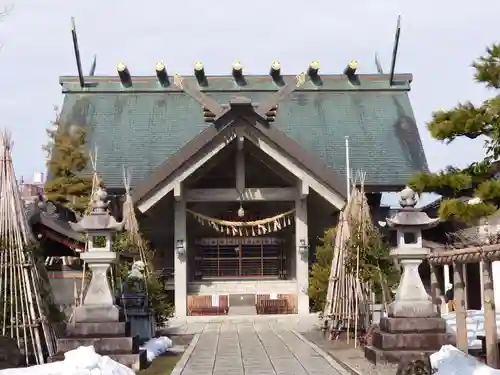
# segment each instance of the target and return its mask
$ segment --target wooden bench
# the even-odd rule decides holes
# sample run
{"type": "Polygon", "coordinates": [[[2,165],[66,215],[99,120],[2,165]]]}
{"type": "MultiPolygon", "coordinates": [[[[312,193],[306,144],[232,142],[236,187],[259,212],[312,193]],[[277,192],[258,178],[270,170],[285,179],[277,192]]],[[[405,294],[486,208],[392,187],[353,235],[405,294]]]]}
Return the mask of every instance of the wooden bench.
{"type": "Polygon", "coordinates": [[[212,296],[190,296],[188,304],[188,309],[189,315],[194,316],[207,316],[228,315],[228,300],[227,296],[219,296],[219,306],[212,306],[212,296]]]}
{"type": "Polygon", "coordinates": [[[287,314],[289,311],[288,302],[284,299],[264,299],[259,301],[256,305],[257,314],[287,314]]]}
{"type": "Polygon", "coordinates": [[[190,311],[190,315],[193,316],[210,316],[227,315],[228,311],[227,307],[192,307],[190,311]]]}

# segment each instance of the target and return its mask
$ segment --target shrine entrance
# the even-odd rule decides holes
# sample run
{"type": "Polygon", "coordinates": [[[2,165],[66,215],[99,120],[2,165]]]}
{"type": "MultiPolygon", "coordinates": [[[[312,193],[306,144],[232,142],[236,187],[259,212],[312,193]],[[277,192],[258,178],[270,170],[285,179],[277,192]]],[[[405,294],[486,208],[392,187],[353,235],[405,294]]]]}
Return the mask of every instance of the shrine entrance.
{"type": "Polygon", "coordinates": [[[155,193],[139,204],[139,209],[144,212],[166,195],[173,203],[171,242],[174,247],[171,253],[174,267],[175,305],[177,316],[200,315],[248,314],[251,306],[254,314],[309,314],[308,284],[309,262],[313,257],[311,239],[319,238],[345,203],[344,198],[338,191],[337,175],[306,157],[299,145],[290,143],[272,128],[264,127],[245,118],[235,110],[231,126],[219,131],[206,147],[201,148],[192,156],[182,155],[165,163],[166,170],[158,170],[157,178],[163,180],[154,187],[155,193]],[[308,216],[311,216],[312,230],[309,234],[308,216]],[[177,169],[164,175],[175,164],[177,169]]]}
{"type": "Polygon", "coordinates": [[[275,279],[286,280],[288,272],[287,268],[287,252],[284,246],[285,240],[277,237],[238,237],[234,238],[203,238],[196,241],[196,252],[194,264],[195,270],[194,281],[209,280],[255,279],[275,279]]]}

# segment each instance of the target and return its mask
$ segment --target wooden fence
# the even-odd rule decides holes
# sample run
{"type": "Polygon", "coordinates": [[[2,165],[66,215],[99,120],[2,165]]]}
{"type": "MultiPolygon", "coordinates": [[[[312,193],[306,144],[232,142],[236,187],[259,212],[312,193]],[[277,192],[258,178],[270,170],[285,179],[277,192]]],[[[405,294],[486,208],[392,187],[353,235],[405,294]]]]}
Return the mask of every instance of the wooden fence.
{"type": "Polygon", "coordinates": [[[453,265],[453,280],[454,296],[456,307],[456,340],[457,348],[465,353],[469,352],[468,343],[467,316],[463,264],[472,263],[482,263],[483,291],[484,326],[485,332],[485,347],[487,364],[491,367],[496,369],[500,368],[496,318],[492,269],[492,262],[500,259],[500,244],[495,244],[459,249],[453,249],[433,252],[428,256],[428,260],[431,267],[431,282],[433,302],[439,307],[441,306],[441,299],[442,293],[438,279],[436,266],[447,265],[453,265]]]}

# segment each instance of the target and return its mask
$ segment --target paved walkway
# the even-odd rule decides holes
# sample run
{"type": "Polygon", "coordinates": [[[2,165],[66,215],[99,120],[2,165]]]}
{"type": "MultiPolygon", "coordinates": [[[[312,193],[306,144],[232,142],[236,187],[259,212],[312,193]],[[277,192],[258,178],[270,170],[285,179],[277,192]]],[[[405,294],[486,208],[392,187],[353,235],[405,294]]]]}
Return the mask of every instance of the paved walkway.
{"type": "Polygon", "coordinates": [[[310,375],[346,375],[346,371],[325,353],[288,327],[270,322],[225,322],[206,324],[202,332],[198,334],[172,374],[179,375],[310,375]]]}

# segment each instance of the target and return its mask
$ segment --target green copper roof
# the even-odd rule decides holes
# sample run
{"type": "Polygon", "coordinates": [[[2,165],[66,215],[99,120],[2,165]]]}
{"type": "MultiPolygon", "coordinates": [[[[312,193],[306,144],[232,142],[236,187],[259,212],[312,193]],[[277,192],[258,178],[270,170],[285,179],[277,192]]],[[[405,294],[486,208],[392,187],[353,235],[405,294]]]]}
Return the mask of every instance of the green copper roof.
{"type": "MultiPolygon", "coordinates": [[[[427,164],[408,95],[412,75],[396,75],[395,84],[390,88],[388,75],[360,75],[359,85],[354,85],[343,75],[323,76],[321,84],[309,82],[280,102],[276,120],[271,124],[294,140],[324,163],[341,174],[345,174],[345,137],[349,135],[351,168],[366,171],[366,184],[374,187],[403,186],[416,171],[427,170],[427,164]]],[[[124,88],[117,77],[86,77],[87,88],[81,89],[77,77],[61,77],[61,83],[65,96],[61,117],[62,123],[88,126],[88,148],[96,146],[98,150],[98,170],[110,188],[122,187],[122,166],[132,169],[133,183],[137,184],[208,125],[204,120],[201,105],[195,100],[173,85],[162,87],[155,77],[132,77],[132,87],[124,88]]],[[[245,86],[239,86],[231,76],[208,77],[208,86],[200,89],[221,104],[227,104],[233,96],[246,96],[256,103],[263,103],[279,88],[269,76],[247,76],[245,86]]],[[[189,86],[198,87],[194,77],[185,77],[185,81],[189,86]]],[[[284,81],[291,81],[295,78],[287,76],[284,81]]]]}

